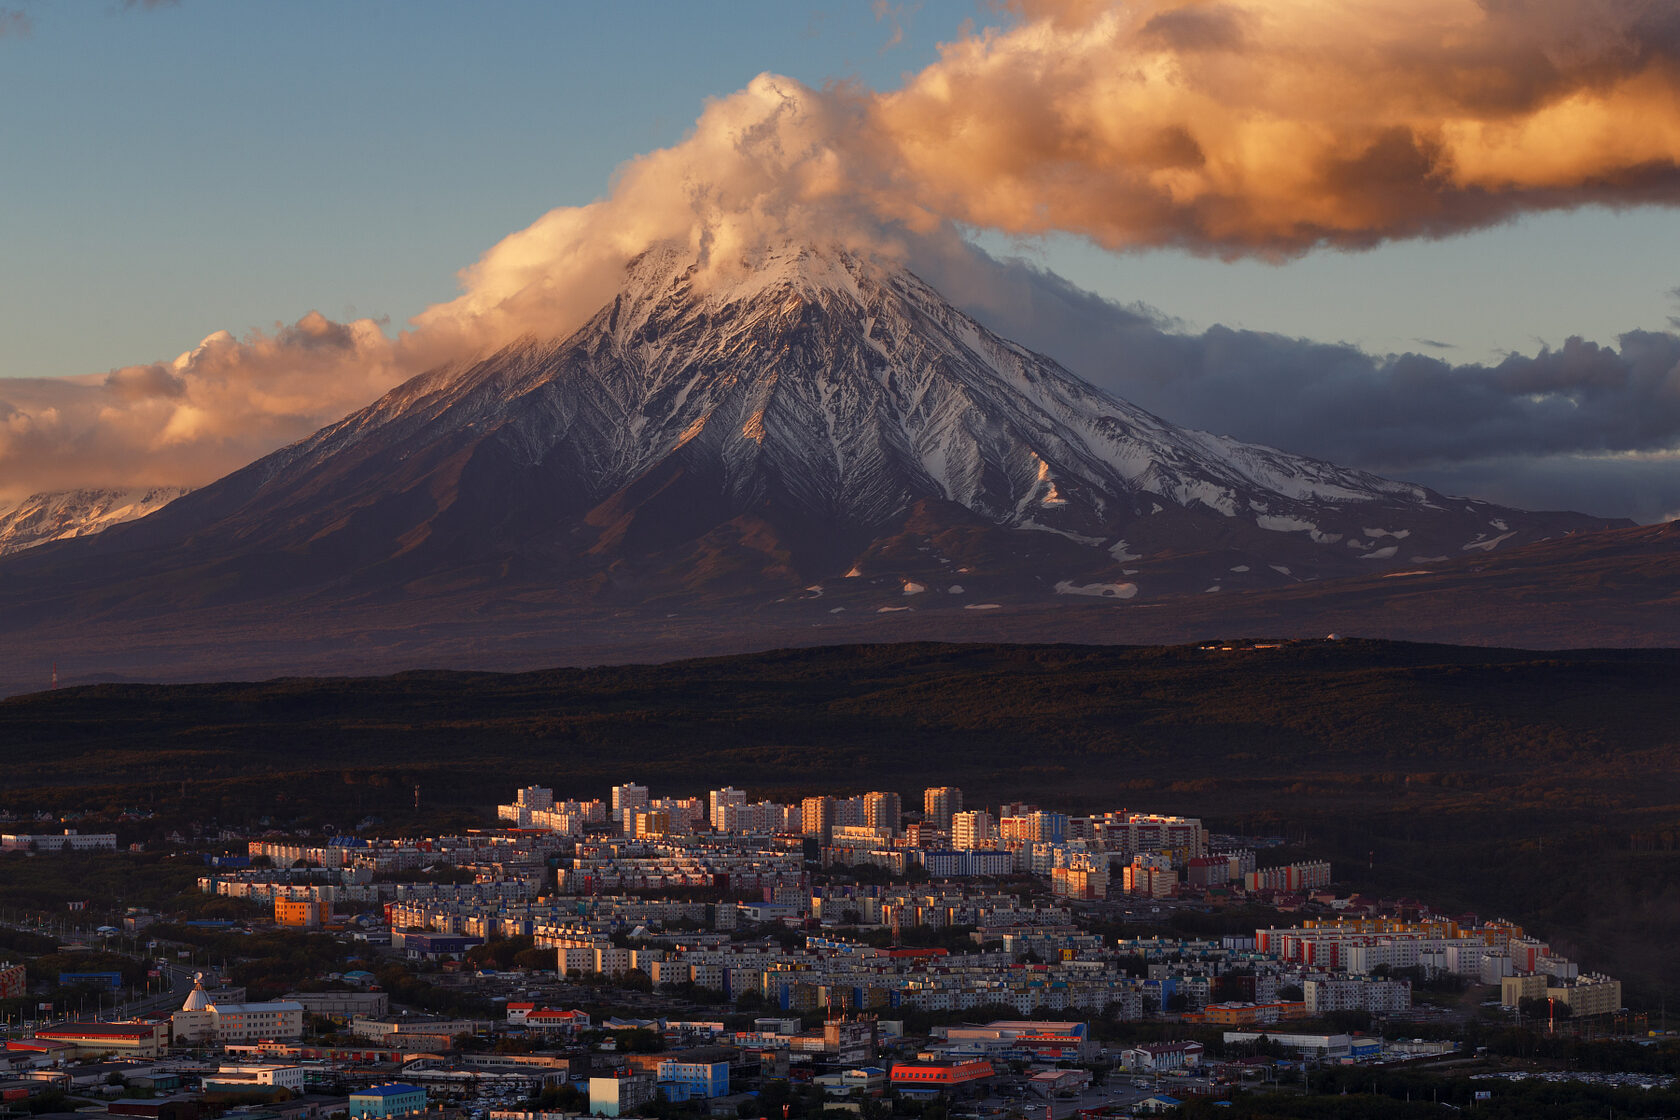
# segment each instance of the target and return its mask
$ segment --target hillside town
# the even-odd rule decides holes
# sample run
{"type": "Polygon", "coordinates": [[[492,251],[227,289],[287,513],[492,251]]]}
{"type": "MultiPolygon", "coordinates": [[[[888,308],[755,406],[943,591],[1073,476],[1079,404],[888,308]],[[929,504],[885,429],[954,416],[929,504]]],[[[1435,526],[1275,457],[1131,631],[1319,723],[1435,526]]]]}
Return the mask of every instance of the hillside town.
{"type": "MultiPolygon", "coordinates": [[[[628,782],[603,799],[573,800],[538,785],[519,789],[484,828],[429,838],[264,835],[203,858],[200,894],[245,916],[177,921],[138,909],[48,959],[104,962],[44,977],[22,962],[0,968],[0,996],[33,1008],[8,1024],[0,1096],[31,1112],[198,1120],[232,1111],[253,1120],[428,1115],[465,1120],[555,1120],[582,1115],[813,1116],[834,1108],[875,1120],[891,1115],[1034,1119],[1149,1114],[1246,1091],[1297,1092],[1314,1070],[1451,1063],[1481,1023],[1523,1023],[1595,1038],[1631,1032],[1619,981],[1587,970],[1517,924],[1339,892],[1329,863],[1293,857],[1280,838],[1213,834],[1199,819],[1120,809],[1084,817],[1019,803],[970,809],[955,786],[923,790],[919,810],[891,791],[773,803],[728,786],[699,797],[662,797],[628,782]],[[264,973],[239,962],[240,941],[332,946],[329,967],[264,973]],[[1272,919],[1234,933],[1212,929],[1252,914],[1272,919]],[[62,1015],[65,991],[82,993],[77,1015],[62,1015]]],[[[23,859],[106,848],[104,837],[21,833],[0,839],[23,859]]]]}

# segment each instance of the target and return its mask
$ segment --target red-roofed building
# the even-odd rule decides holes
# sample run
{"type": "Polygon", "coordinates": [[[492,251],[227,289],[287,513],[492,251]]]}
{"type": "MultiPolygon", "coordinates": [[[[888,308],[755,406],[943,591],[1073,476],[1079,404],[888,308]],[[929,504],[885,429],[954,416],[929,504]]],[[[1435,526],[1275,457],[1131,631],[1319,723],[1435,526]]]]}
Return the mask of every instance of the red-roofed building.
{"type": "Polygon", "coordinates": [[[562,1032],[569,1033],[589,1029],[592,1025],[588,1013],[581,1010],[567,1011],[548,1008],[528,1011],[525,1015],[523,1022],[526,1027],[547,1032],[562,1032]]]}
{"type": "Polygon", "coordinates": [[[159,1057],[168,1049],[171,1023],[168,1019],[155,1020],[133,1020],[125,1022],[85,1022],[38,1029],[35,1038],[43,1040],[70,1044],[75,1047],[78,1056],[108,1053],[137,1057],[159,1057]]]}

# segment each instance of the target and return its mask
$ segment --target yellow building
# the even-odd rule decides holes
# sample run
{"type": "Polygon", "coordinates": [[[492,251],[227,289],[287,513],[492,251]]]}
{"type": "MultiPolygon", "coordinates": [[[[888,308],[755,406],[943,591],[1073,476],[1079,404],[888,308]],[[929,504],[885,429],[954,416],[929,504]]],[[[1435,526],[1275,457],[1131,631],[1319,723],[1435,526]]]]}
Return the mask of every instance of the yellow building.
{"type": "Polygon", "coordinates": [[[1537,974],[1504,975],[1500,980],[1500,996],[1501,1006],[1508,1009],[1518,1007],[1522,999],[1537,998],[1546,998],[1548,976],[1537,974]]]}
{"type": "Polygon", "coordinates": [[[1591,974],[1580,977],[1575,983],[1557,987],[1549,987],[1544,991],[1545,996],[1569,1007],[1575,1017],[1615,1013],[1623,1007],[1620,982],[1604,975],[1591,974]]]}

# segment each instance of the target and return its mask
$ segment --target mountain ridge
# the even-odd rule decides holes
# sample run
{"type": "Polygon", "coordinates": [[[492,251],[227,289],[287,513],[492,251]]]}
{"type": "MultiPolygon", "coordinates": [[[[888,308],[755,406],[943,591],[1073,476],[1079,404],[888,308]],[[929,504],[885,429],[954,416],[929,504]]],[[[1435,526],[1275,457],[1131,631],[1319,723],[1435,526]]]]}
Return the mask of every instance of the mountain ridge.
{"type": "Polygon", "coordinates": [[[932,599],[978,610],[1104,598],[1143,608],[1207,593],[1255,593],[1493,553],[1606,525],[1582,514],[1521,512],[1210,434],[1189,431],[1094,388],[1052,361],[990,332],[900,265],[841,249],[783,246],[727,266],[664,246],[633,260],[621,291],[567,338],[522,337],[489,354],[422,373],[367,407],[140,520],[0,561],[0,631],[67,632],[82,623],[199,617],[213,630],[262,618],[264,604],[308,615],[367,609],[376,628],[399,628],[424,617],[468,632],[488,614],[527,608],[578,618],[626,611],[710,618],[720,628],[791,602],[816,611],[890,614],[932,599]]]}
{"type": "Polygon", "coordinates": [[[34,493],[13,507],[0,513],[0,557],[49,542],[91,535],[112,526],[145,517],[192,490],[188,487],[155,487],[109,488],[95,487],[34,493]]]}

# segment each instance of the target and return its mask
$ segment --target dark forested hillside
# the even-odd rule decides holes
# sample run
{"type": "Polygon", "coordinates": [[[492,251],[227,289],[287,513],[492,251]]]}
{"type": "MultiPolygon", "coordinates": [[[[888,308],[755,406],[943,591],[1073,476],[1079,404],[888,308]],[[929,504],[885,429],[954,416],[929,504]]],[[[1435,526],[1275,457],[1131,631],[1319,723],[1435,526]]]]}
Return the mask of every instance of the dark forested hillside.
{"type": "Polygon", "coordinates": [[[254,684],[91,686],[0,701],[0,803],[13,808],[152,808],[154,821],[348,823],[372,814],[395,826],[410,818],[416,784],[426,810],[480,811],[532,781],[575,795],[600,796],[616,781],[637,780],[664,792],[697,794],[728,781],[766,795],[890,788],[913,804],[922,785],[958,783],[974,804],[1020,798],[1075,810],[1124,806],[1201,815],[1219,827],[1284,833],[1337,861],[1339,879],[1526,921],[1599,967],[1622,970],[1635,991],[1680,990],[1680,965],[1662,948],[1680,935],[1680,651],[1529,652],[1350,641],[1290,643],[1273,648],[892,645],[821,648],[676,663],[516,674],[413,673],[374,679],[287,679],[254,684]]]}

